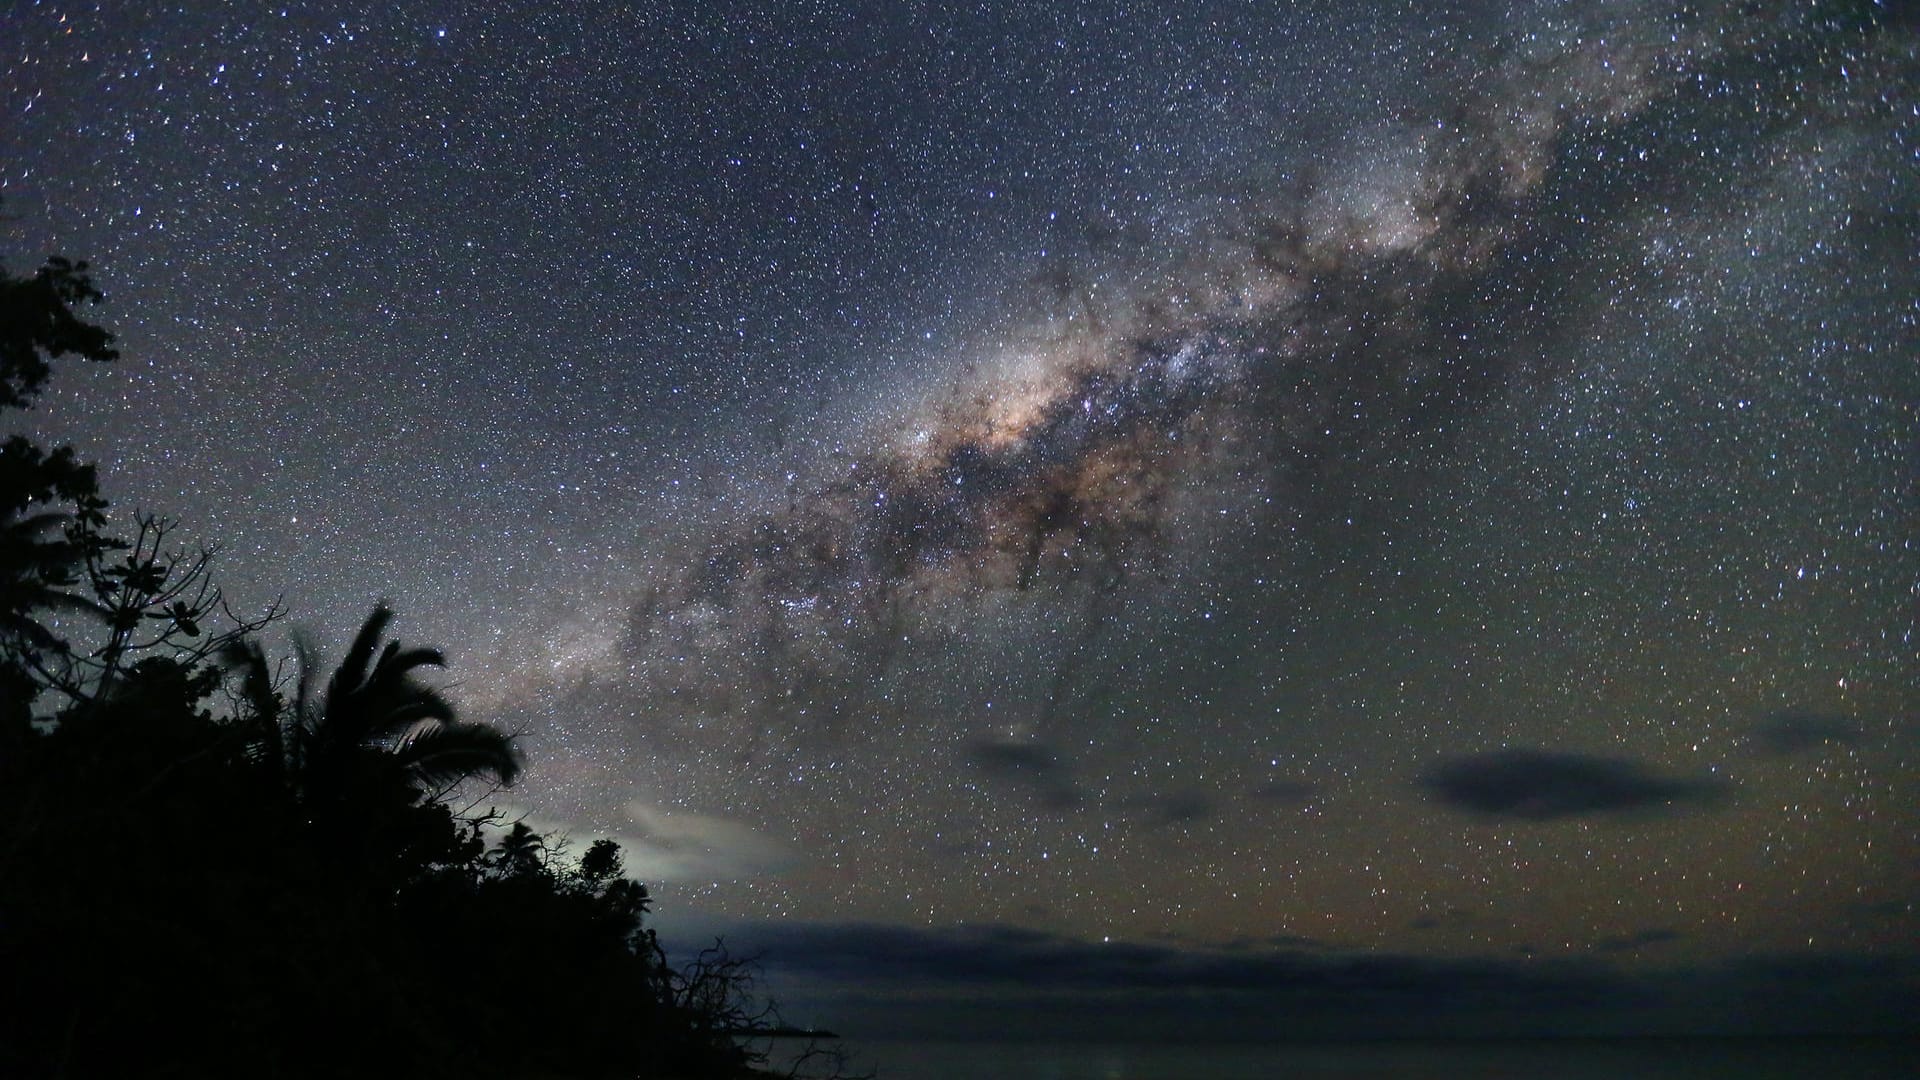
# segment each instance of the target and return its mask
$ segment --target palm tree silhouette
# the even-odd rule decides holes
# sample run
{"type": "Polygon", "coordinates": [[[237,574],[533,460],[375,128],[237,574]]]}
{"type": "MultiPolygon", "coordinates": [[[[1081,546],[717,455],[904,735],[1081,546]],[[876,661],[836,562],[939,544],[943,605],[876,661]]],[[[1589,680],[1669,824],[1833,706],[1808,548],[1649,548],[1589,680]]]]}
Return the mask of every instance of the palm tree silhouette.
{"type": "Polygon", "coordinates": [[[101,616],[101,605],[71,590],[77,582],[77,568],[81,559],[81,548],[61,532],[72,518],[60,510],[40,513],[0,513],[0,632],[33,648],[55,649],[60,641],[32,616],[36,611],[77,612],[101,616]]]}
{"type": "Polygon", "coordinates": [[[226,651],[226,660],[240,675],[239,695],[256,730],[257,758],[303,801],[320,804],[344,801],[367,789],[399,784],[416,799],[434,797],[467,779],[483,778],[510,785],[522,768],[515,737],[483,723],[461,721],[443,694],[416,678],[419,668],[445,666],[443,654],[431,648],[405,648],[396,640],[380,644],[394,613],[382,603],[367,618],[321,694],[313,693],[314,658],[305,644],[296,644],[299,673],[293,702],[286,702],[276,690],[265,654],[256,641],[240,641],[226,651]]]}

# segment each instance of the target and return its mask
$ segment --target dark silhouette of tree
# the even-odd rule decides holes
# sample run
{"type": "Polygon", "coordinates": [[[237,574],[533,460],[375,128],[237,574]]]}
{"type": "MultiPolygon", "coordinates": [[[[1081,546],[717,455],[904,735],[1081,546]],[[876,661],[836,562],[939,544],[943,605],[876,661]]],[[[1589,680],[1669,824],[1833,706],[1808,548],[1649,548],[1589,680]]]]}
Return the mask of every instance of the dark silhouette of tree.
{"type": "MultiPolygon", "coordinates": [[[[22,722],[33,699],[46,684],[40,669],[60,661],[64,642],[41,623],[44,613],[87,611],[91,604],[79,586],[91,529],[103,522],[94,468],[77,460],[70,447],[47,452],[17,434],[0,443],[0,722],[22,722]]],[[[50,359],[72,354],[97,362],[114,359],[110,336],[104,329],[82,322],[72,311],[73,305],[101,298],[81,265],[55,258],[30,278],[17,277],[0,268],[0,411],[29,408],[51,372],[50,359]]]]}
{"type": "Polygon", "coordinates": [[[88,265],[53,256],[32,277],[15,277],[0,267],[0,409],[29,407],[50,374],[50,359],[71,355],[102,362],[118,358],[111,345],[112,335],[102,327],[82,321],[72,309],[83,303],[99,303],[103,298],[87,274],[88,265]]]}
{"type": "Polygon", "coordinates": [[[515,877],[536,874],[544,869],[546,849],[544,840],[523,822],[516,822],[508,833],[500,839],[489,860],[493,868],[503,877],[515,877]]]}
{"type": "MultiPolygon", "coordinates": [[[[190,666],[270,622],[279,615],[276,606],[257,618],[240,618],[228,609],[208,573],[215,549],[182,554],[167,543],[174,524],[156,516],[136,513],[132,539],[112,536],[94,465],[80,462],[69,446],[46,450],[17,434],[0,443],[0,720],[22,720],[42,693],[53,691],[69,706],[106,699],[123,673],[144,656],[182,656],[190,666]],[[98,629],[100,637],[86,644],[50,631],[43,621],[50,615],[76,618],[98,629]]],[[[51,361],[66,355],[100,363],[118,358],[109,332],[78,317],[73,308],[103,299],[82,264],[55,257],[29,278],[15,277],[0,267],[0,411],[31,408],[52,370],[51,361]]]]}
{"type": "MultiPolygon", "coordinates": [[[[753,996],[752,966],[714,949],[677,968],[648,926],[649,890],[623,875],[618,845],[596,840],[579,859],[519,821],[489,845],[496,814],[462,818],[445,798],[465,781],[511,784],[523,764],[512,736],[466,720],[420,675],[445,664],[441,653],[388,639],[392,611],[375,608],[322,688],[310,650],[296,642],[291,679],[281,679],[258,634],[280,614],[237,618],[210,576],[216,549],[177,550],[171,521],[140,513],[127,539],[114,536],[93,466],[17,436],[0,445],[0,1076],[343,1076],[748,1077],[765,1057],[741,1037],[773,1028],[773,1014],[753,996]]],[[[55,260],[31,280],[0,275],[0,411],[29,405],[60,355],[111,360],[110,335],[73,315],[74,305],[99,299],[81,265],[55,260]]]]}
{"type": "Polygon", "coordinates": [[[0,695],[21,711],[38,691],[34,673],[45,670],[63,652],[64,640],[41,622],[42,613],[80,614],[97,617],[103,614],[91,600],[74,588],[79,582],[74,568],[80,561],[80,549],[65,533],[72,516],[62,511],[30,512],[30,504],[0,509],[0,650],[8,658],[0,671],[0,695]]]}
{"type": "Polygon", "coordinates": [[[403,648],[398,641],[381,642],[394,613],[383,603],[369,615],[321,694],[314,694],[311,651],[300,645],[295,700],[286,702],[274,683],[264,651],[252,640],[234,641],[221,656],[239,674],[244,721],[255,727],[262,742],[261,761],[278,771],[297,797],[316,803],[337,803],[370,784],[400,784],[417,797],[439,794],[463,781],[481,776],[506,786],[518,776],[523,761],[512,737],[487,725],[460,721],[441,692],[419,681],[415,672],[424,667],[444,667],[444,657],[437,649],[403,648]]]}

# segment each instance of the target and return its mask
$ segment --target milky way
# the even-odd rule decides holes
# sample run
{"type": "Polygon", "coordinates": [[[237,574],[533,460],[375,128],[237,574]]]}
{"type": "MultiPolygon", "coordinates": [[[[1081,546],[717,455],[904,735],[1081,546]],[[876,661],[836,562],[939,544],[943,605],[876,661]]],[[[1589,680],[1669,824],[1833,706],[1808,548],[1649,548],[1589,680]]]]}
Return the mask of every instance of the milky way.
{"type": "Polygon", "coordinates": [[[467,710],[525,731],[533,768],[511,803],[543,822],[621,837],[671,909],[708,917],[1014,924],[1077,936],[1285,942],[1451,956],[1723,957],[1755,946],[1884,949],[1912,937],[1915,533],[1916,47],[1911,29],[1876,5],[1644,3],[1168,12],[1147,4],[985,14],[632,11],[596,21],[556,4],[511,18],[366,16],[296,5],[283,25],[198,13],[185,30],[34,10],[34,54],[10,63],[4,193],[20,240],[93,259],[132,363],[69,383],[47,425],[103,455],[125,501],[167,504],[226,541],[238,593],[289,590],[319,620],[349,626],[373,596],[394,596],[411,635],[447,644],[467,710]]]}
{"type": "Polygon", "coordinates": [[[1678,56],[1700,57],[1692,32],[1628,21],[1497,62],[1492,92],[1446,85],[1452,104],[1431,119],[1401,121],[1346,161],[1241,214],[1197,261],[1105,290],[1107,272],[1064,269],[1042,284],[1063,314],[1017,333],[1021,342],[939,393],[875,449],[848,454],[843,475],[793,493],[786,506],[714,545],[679,594],[650,597],[641,619],[797,622],[769,631],[776,638],[806,637],[805,623],[898,635],[916,600],[965,591],[1058,586],[1072,578],[1104,591],[1165,566],[1173,533],[1193,530],[1194,504],[1223,497],[1214,472],[1229,468],[1253,489],[1297,503],[1290,485],[1317,486],[1320,463],[1394,452],[1487,397],[1516,374],[1512,358],[1471,348],[1471,337],[1540,300],[1511,294],[1526,253],[1549,241],[1527,233],[1553,146],[1565,126],[1599,140],[1655,97],[1678,56]],[[1184,498],[1180,489],[1200,487],[1209,497],[1184,498]]]}
{"type": "MultiPolygon", "coordinates": [[[[1753,152],[1701,127],[1770,100],[1715,103],[1698,88],[1789,63],[1812,64],[1823,46],[1803,28],[1638,12],[1514,31],[1430,85],[1433,102],[1347,139],[1281,189],[1239,197],[1188,246],[1148,238],[1162,264],[1141,268],[1137,249],[1090,250],[1083,266],[1050,265],[1029,284],[1049,313],[1010,330],[957,376],[936,378],[918,406],[889,412],[808,476],[790,474],[781,504],[680,553],[684,568],[648,584],[614,652],[628,676],[590,676],[608,698],[646,700],[639,727],[650,753],[669,743],[735,751],[734,767],[787,771],[817,735],[833,750],[923,724],[954,724],[974,751],[1019,773],[1023,755],[1050,755],[1056,709],[1090,641],[1130,634],[1176,651],[1184,644],[1124,616],[1208,577],[1231,532],[1281,579],[1303,573],[1313,545],[1348,543],[1329,528],[1380,494],[1366,487],[1413,457],[1463,454],[1453,431],[1513,390],[1575,377],[1571,359],[1536,347],[1567,315],[1558,272],[1591,273],[1593,233],[1639,222],[1646,191],[1683,184],[1705,138],[1717,154],[1753,152]],[[994,687],[1042,684],[998,713],[986,714],[994,687]],[[939,702],[907,701],[918,679],[942,687],[939,702]]],[[[1846,102],[1764,122],[1847,122],[1846,102]]]]}

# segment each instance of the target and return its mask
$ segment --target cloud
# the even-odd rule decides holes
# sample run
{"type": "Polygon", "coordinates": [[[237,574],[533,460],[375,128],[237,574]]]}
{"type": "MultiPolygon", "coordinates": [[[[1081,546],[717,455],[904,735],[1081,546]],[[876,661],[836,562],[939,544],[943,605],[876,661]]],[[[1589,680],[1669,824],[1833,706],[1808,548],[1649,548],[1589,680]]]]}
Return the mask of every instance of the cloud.
{"type": "Polygon", "coordinates": [[[565,844],[571,857],[581,855],[592,840],[604,838],[620,844],[624,875],[650,885],[688,883],[700,884],[767,877],[791,869],[800,863],[799,854],[786,845],[736,821],[716,816],[662,809],[635,799],[625,804],[625,824],[610,829],[588,828],[510,803],[496,805],[504,816],[494,829],[501,834],[514,822],[523,822],[552,844],[565,844]]]}
{"type": "Polygon", "coordinates": [[[1071,770],[1054,751],[1040,743],[996,740],[974,742],[969,748],[967,761],[976,771],[1024,791],[1050,809],[1065,810],[1078,807],[1084,800],[1073,779],[1071,770]]]}
{"type": "Polygon", "coordinates": [[[1307,804],[1317,795],[1318,791],[1314,785],[1301,781],[1285,779],[1274,779],[1253,790],[1252,795],[1259,799],[1289,806],[1301,806],[1307,804]]]}
{"type": "Polygon", "coordinates": [[[1427,772],[1421,782],[1436,798],[1453,806],[1487,816],[1536,821],[1661,809],[1711,801],[1721,791],[1717,782],[1664,776],[1631,759],[1521,749],[1450,759],[1427,772]]]}
{"type": "Polygon", "coordinates": [[[1198,787],[1184,787],[1159,793],[1133,796],[1121,801],[1123,808],[1139,814],[1148,825],[1155,827],[1171,826],[1209,819],[1218,815],[1219,807],[1216,799],[1198,787]]]}
{"type": "Polygon", "coordinates": [[[608,835],[622,845],[626,873],[639,881],[662,883],[701,883],[766,877],[793,868],[801,860],[790,847],[737,821],[711,815],[665,810],[635,799],[624,806],[630,829],[608,835]]]}
{"type": "Polygon", "coordinates": [[[1094,942],[1043,931],[999,925],[965,926],[943,931],[874,924],[794,924],[775,928],[765,948],[769,963],[784,969],[868,980],[966,984],[1011,983],[1039,990],[1108,991],[1148,988],[1275,993],[1306,999],[1326,995],[1350,1001],[1358,997],[1419,1001],[1425,1008],[1447,1011],[1475,1000],[1474,989],[1521,988],[1536,1002],[1587,1001],[1602,986],[1609,995],[1625,992],[1599,969],[1571,968],[1520,974],[1484,961],[1329,952],[1316,944],[1304,947],[1283,936],[1284,947],[1257,950],[1185,948],[1169,944],[1094,942]]]}
{"type": "Polygon", "coordinates": [[[1758,750],[1770,756],[1782,757],[1820,749],[1829,743],[1852,745],[1862,734],[1857,722],[1845,715],[1796,710],[1783,710],[1769,715],[1752,732],[1751,737],[1758,750]]]}
{"type": "Polygon", "coordinates": [[[1480,915],[1470,911],[1458,908],[1449,908],[1441,912],[1424,915],[1409,921],[1408,925],[1410,929],[1425,931],[1445,928],[1450,929],[1478,925],[1484,921],[1480,915]]]}
{"type": "MultiPolygon", "coordinates": [[[[1046,743],[1026,740],[982,739],[967,745],[965,759],[970,767],[994,783],[1003,785],[1033,799],[1048,809],[1064,811],[1082,808],[1094,800],[1078,785],[1073,768],[1066,758],[1046,743]]],[[[1191,785],[1156,792],[1132,795],[1114,800],[1108,807],[1149,828],[1161,828],[1214,818],[1220,809],[1216,798],[1200,787],[1191,785]]]]}
{"type": "Polygon", "coordinates": [[[1597,951],[1607,953],[1622,953],[1635,952],[1648,946],[1668,943],[1680,940],[1683,936],[1680,932],[1667,928],[1650,928],[1629,934],[1617,935],[1604,938],[1594,945],[1597,951]]]}
{"type": "MultiPolygon", "coordinates": [[[[1438,957],[1351,951],[1278,937],[1273,948],[1245,942],[1211,949],[1172,942],[1105,942],[1001,925],[924,929],[896,925],[776,922],[733,928],[726,939],[762,955],[771,985],[799,991],[810,1012],[843,1032],[952,1038],[1106,1038],[1122,1027],[1140,1038],[1203,1039],[1266,1036],[1471,1035],[1912,1031],[1917,1021],[1894,1003],[1912,999],[1917,968],[1901,958],[1827,954],[1752,957],[1710,966],[1625,970],[1599,958],[1555,960],[1521,956],[1438,957]]],[[[1679,937],[1673,930],[1655,928],[1622,936],[1601,953],[1618,955],[1679,937]]]]}

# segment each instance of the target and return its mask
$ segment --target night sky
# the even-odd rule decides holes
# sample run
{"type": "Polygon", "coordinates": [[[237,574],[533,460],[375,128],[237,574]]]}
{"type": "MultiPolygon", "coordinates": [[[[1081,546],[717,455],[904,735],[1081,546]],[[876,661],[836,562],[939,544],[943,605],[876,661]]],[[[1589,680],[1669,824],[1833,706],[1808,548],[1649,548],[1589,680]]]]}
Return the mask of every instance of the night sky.
{"type": "Polygon", "coordinates": [[[334,650],[382,596],[409,642],[444,645],[464,714],[525,732],[530,773],[499,801],[536,824],[621,839],[668,926],[767,943],[772,974],[837,1026],[904,1024],[903,987],[934,1016],[955,1003],[1050,993],[1055,1004],[1168,987],[1246,1004],[1341,1000],[1362,1020],[1452,993],[1668,1026],[1762,1026],[1804,1011],[1780,989],[1825,980],[1830,1014],[1910,1016],[1920,847],[1920,33],[1876,3],[1202,3],[6,4],[0,25],[0,252],[16,273],[54,252],[91,260],[122,361],[58,374],[33,426],[99,460],[115,505],[160,510],[221,549],[220,578],[244,608],[284,595],[297,623],[334,650]]]}

